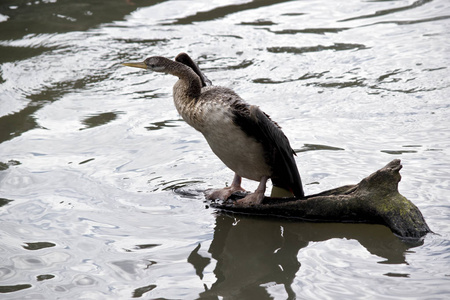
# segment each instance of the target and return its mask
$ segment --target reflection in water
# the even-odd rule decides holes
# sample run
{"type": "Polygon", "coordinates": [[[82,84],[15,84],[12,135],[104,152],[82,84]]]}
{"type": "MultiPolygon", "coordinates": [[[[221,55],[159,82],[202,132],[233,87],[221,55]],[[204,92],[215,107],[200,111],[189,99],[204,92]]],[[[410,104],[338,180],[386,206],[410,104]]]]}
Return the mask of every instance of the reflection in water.
{"type": "Polygon", "coordinates": [[[437,297],[448,292],[448,206],[445,202],[449,184],[448,167],[448,105],[445,96],[448,91],[448,0],[368,1],[309,1],[257,0],[203,1],[193,6],[192,1],[144,0],[68,0],[34,1],[2,0],[0,8],[0,250],[3,264],[0,268],[0,295],[17,299],[148,298],[186,299],[203,298],[265,299],[308,298],[327,298],[343,291],[364,296],[369,289],[374,298],[437,297]],[[299,153],[298,160],[311,193],[350,183],[395,155],[402,155],[406,168],[400,189],[418,205],[440,236],[427,237],[426,244],[412,252],[386,228],[378,225],[314,224],[219,215],[215,219],[199,200],[199,189],[223,184],[230,172],[215,158],[201,138],[178,118],[172,102],[171,82],[148,71],[133,77],[119,63],[159,54],[172,58],[181,51],[189,53],[217,85],[224,85],[243,93],[245,99],[268,110],[285,130],[299,153]]]}
{"type": "Polygon", "coordinates": [[[203,279],[203,271],[206,266],[208,266],[211,260],[209,258],[201,256],[198,252],[201,246],[199,243],[198,246],[192,251],[187,260],[187,261],[193,265],[196,271],[196,274],[201,278],[199,279],[203,279]]]}
{"type": "Polygon", "coordinates": [[[337,33],[346,30],[350,29],[348,28],[316,28],[296,29],[272,30],[267,28],[266,28],[269,32],[277,34],[297,34],[302,33],[313,34],[317,34],[324,35],[328,33],[337,33]]]}
{"type": "Polygon", "coordinates": [[[175,123],[181,123],[181,120],[163,120],[165,121],[152,122],[150,126],[144,127],[148,130],[159,130],[165,128],[173,127],[177,127],[180,126],[175,123]]]}
{"type": "Polygon", "coordinates": [[[26,243],[26,246],[21,246],[25,249],[30,250],[38,250],[42,249],[57,246],[53,243],[49,242],[35,242],[33,243],[26,243]]]}
{"type": "Polygon", "coordinates": [[[10,293],[18,291],[25,289],[31,288],[33,286],[29,284],[17,284],[19,285],[4,286],[0,286],[0,293],[10,293]]]}
{"type": "MultiPolygon", "coordinates": [[[[180,179],[171,180],[167,181],[163,180],[161,183],[156,184],[156,188],[152,191],[162,190],[163,191],[178,191],[183,188],[188,187],[195,184],[204,183],[204,181],[200,180],[188,180],[180,178],[180,179]]],[[[180,193],[184,195],[185,196],[187,196],[187,194],[183,192],[180,193]]]]}
{"type": "Polygon", "coordinates": [[[280,80],[275,80],[268,78],[258,78],[253,80],[254,83],[271,84],[277,84],[290,82],[302,80],[306,80],[314,78],[320,78],[325,75],[329,71],[323,71],[325,72],[317,73],[311,73],[309,72],[297,78],[280,80]]]}
{"type": "MultiPolygon", "coordinates": [[[[26,97],[30,102],[24,108],[19,111],[0,117],[0,143],[17,137],[28,131],[40,127],[36,121],[35,113],[50,103],[58,100],[66,94],[78,89],[85,89],[88,85],[101,80],[103,80],[109,76],[109,74],[99,75],[101,76],[92,75],[79,79],[69,80],[45,87],[38,92],[31,94],[26,97]]],[[[92,125],[93,121],[88,119],[87,126],[92,125]]],[[[100,122],[99,118],[95,118],[94,122],[100,122]]]]}
{"type": "Polygon", "coordinates": [[[417,153],[417,151],[411,150],[380,150],[381,152],[394,155],[399,155],[407,153],[417,153]]]}
{"type": "Polygon", "coordinates": [[[287,2],[287,0],[255,0],[247,3],[237,4],[232,4],[218,7],[211,10],[207,11],[198,12],[194,15],[181,18],[169,24],[179,25],[190,24],[194,22],[202,22],[209,21],[224,17],[230,14],[247,10],[261,8],[261,7],[270,6],[278,3],[287,2]]]}
{"type": "MultiPolygon", "coordinates": [[[[208,251],[217,262],[214,271],[216,281],[200,295],[201,300],[219,296],[226,298],[241,299],[272,299],[266,289],[265,284],[274,283],[283,285],[289,299],[294,299],[296,295],[292,288],[292,283],[302,264],[297,260],[300,249],[305,248],[312,242],[319,242],[336,238],[356,240],[372,254],[386,259],[378,263],[389,264],[405,264],[405,253],[410,248],[418,246],[422,243],[408,245],[392,234],[388,228],[380,225],[354,224],[346,224],[306,223],[292,222],[285,220],[266,220],[258,218],[239,216],[232,217],[221,213],[216,219],[216,226],[214,232],[214,238],[208,251]]],[[[211,260],[198,254],[199,244],[192,252],[188,260],[194,267],[198,276],[202,279],[204,270],[211,260]]],[[[385,276],[395,276],[390,273],[385,276]]]]}
{"type": "Polygon", "coordinates": [[[308,47],[268,47],[267,52],[279,53],[302,54],[312,52],[317,52],[329,50],[339,51],[350,50],[360,50],[367,49],[366,45],[358,44],[350,44],[340,43],[336,43],[329,46],[325,46],[321,45],[308,47]]]}
{"type": "Polygon", "coordinates": [[[375,13],[344,19],[337,22],[343,22],[362,19],[372,18],[381,16],[391,14],[402,11],[408,10],[419,7],[428,3],[432,1],[433,0],[419,0],[414,2],[410,5],[388,9],[376,11],[375,13]]]}
{"type": "Polygon", "coordinates": [[[20,161],[14,160],[15,159],[11,159],[6,163],[4,163],[0,161],[0,171],[3,171],[7,169],[12,166],[16,166],[20,165],[20,161]]]}
{"type": "Polygon", "coordinates": [[[37,105],[33,106],[28,106],[18,112],[13,113],[5,116],[0,117],[0,128],[3,128],[0,132],[0,143],[14,138],[29,130],[36,128],[38,126],[34,116],[31,116],[43,106],[41,105],[37,105]]]}
{"type": "Polygon", "coordinates": [[[106,113],[95,114],[88,117],[81,122],[87,127],[81,129],[79,130],[91,128],[103,125],[113,121],[117,118],[119,114],[124,113],[122,112],[104,112],[106,113]]]}
{"type": "Polygon", "coordinates": [[[293,150],[297,153],[311,151],[326,150],[335,151],[346,150],[342,148],[325,145],[315,144],[304,144],[304,145],[301,149],[293,150]]]}
{"type": "Polygon", "coordinates": [[[152,290],[157,287],[155,286],[157,285],[150,285],[136,289],[133,293],[132,297],[135,298],[139,298],[143,296],[143,294],[152,290]]]}
{"type": "Polygon", "coordinates": [[[4,206],[13,201],[13,200],[6,199],[4,198],[0,198],[0,207],[4,206]]]}
{"type": "Polygon", "coordinates": [[[36,277],[37,281],[42,281],[51,279],[55,277],[54,275],[49,274],[45,274],[43,275],[39,275],[36,277]]]}
{"type": "Polygon", "coordinates": [[[92,158],[85,160],[78,163],[80,165],[82,165],[92,161],[96,159],[95,158],[92,158]]]}
{"type": "MultiPolygon", "coordinates": [[[[24,60],[30,57],[38,56],[48,51],[54,50],[53,48],[47,47],[43,47],[39,46],[31,48],[27,47],[17,47],[4,45],[0,45],[0,60],[2,63],[9,62],[24,60]]],[[[0,83],[2,83],[1,77],[0,79],[0,83]]]]}
{"type": "MultiPolygon", "coordinates": [[[[106,5],[102,2],[89,0],[79,1],[64,0],[52,1],[28,1],[2,0],[2,4],[0,7],[0,14],[4,15],[9,17],[8,22],[0,22],[0,31],[5,39],[11,39],[18,38],[26,34],[32,34],[75,31],[76,30],[82,31],[96,26],[100,24],[122,19],[126,15],[138,8],[149,5],[147,0],[135,0],[131,1],[121,0],[109,0],[106,5]]],[[[152,1],[153,4],[159,2],[163,1],[152,1]]]]}
{"type": "Polygon", "coordinates": [[[136,244],[135,249],[139,250],[146,249],[150,249],[161,245],[159,244],[144,244],[140,245],[137,245],[136,244]]]}

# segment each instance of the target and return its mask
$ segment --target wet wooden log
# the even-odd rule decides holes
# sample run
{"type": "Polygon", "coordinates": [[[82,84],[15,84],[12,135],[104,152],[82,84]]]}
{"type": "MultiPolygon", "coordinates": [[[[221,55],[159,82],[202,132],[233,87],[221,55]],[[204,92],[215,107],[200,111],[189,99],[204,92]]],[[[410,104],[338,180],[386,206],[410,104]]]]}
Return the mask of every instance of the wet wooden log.
{"type": "Polygon", "coordinates": [[[401,179],[400,171],[402,167],[400,159],[395,159],[384,167],[365,178],[355,185],[349,185],[340,187],[300,199],[290,198],[274,198],[266,197],[261,205],[253,206],[241,206],[235,204],[235,200],[242,198],[244,194],[235,194],[228,201],[211,203],[211,206],[221,210],[231,211],[237,213],[257,215],[277,216],[291,218],[296,218],[308,221],[319,222],[354,222],[380,224],[388,226],[392,232],[402,238],[419,239],[431,231],[418,208],[398,192],[398,184],[401,179]]]}

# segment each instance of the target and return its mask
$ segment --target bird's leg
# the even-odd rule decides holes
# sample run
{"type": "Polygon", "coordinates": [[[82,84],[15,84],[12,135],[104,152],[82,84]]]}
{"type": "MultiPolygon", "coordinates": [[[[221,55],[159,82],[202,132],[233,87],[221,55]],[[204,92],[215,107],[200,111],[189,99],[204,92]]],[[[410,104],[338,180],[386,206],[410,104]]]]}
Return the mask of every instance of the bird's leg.
{"type": "Polygon", "coordinates": [[[261,204],[262,200],[264,199],[264,195],[266,188],[266,184],[269,177],[263,176],[260,181],[258,188],[256,189],[254,193],[250,194],[245,197],[241,199],[236,201],[237,206],[238,205],[245,206],[257,205],[261,204]]]}
{"type": "Polygon", "coordinates": [[[215,199],[223,200],[227,200],[234,192],[241,191],[245,192],[245,190],[241,187],[241,183],[242,177],[235,173],[232,183],[229,187],[226,187],[222,189],[213,190],[213,191],[207,193],[207,198],[211,200],[217,200],[215,199]]]}

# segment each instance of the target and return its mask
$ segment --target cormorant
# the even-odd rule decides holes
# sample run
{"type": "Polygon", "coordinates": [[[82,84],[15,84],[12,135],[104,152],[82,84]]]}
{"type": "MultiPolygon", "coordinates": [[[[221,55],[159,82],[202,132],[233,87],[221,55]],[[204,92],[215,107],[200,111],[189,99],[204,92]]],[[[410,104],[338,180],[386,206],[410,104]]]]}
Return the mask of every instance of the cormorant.
{"type": "Polygon", "coordinates": [[[276,122],[256,106],[248,104],[229,88],[213,86],[192,59],[186,53],[180,53],[174,61],[160,56],[150,57],[139,63],[124,63],[125,66],[136,67],[173,75],[179,78],[173,88],[174,103],[179,113],[188,124],[202,133],[213,151],[235,174],[231,185],[222,189],[214,190],[208,194],[208,199],[219,199],[226,200],[233,192],[245,190],[240,186],[242,177],[260,182],[258,188],[252,193],[237,201],[238,204],[245,205],[259,204],[263,201],[267,180],[270,178],[274,187],[287,191],[289,196],[303,199],[304,193],[300,177],[294,157],[295,154],[288,140],[276,122]]]}

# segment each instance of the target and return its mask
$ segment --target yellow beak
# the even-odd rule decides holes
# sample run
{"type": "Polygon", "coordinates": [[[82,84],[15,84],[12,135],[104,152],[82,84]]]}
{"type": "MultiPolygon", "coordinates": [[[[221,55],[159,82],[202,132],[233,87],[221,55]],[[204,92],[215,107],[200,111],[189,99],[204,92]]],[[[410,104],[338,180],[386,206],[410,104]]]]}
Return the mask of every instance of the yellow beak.
{"type": "Polygon", "coordinates": [[[137,63],[122,63],[122,65],[132,67],[147,69],[147,65],[143,62],[139,62],[137,63]]]}

